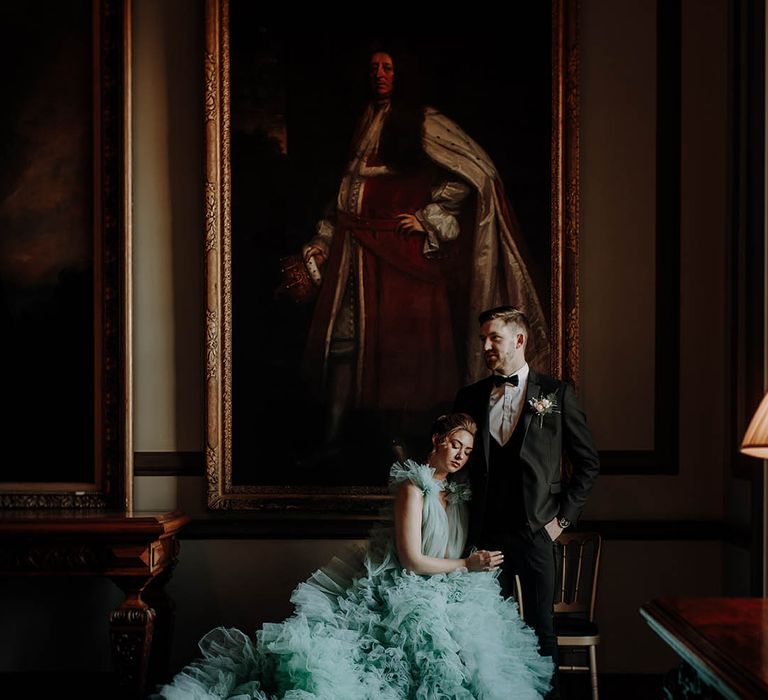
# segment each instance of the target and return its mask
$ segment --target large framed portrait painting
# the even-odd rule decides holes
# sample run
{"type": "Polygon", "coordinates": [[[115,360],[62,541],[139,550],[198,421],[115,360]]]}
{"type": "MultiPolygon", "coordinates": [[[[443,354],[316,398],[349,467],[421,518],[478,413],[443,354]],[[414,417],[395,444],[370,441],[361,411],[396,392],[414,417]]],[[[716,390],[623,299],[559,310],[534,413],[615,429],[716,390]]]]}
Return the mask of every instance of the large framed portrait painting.
{"type": "Polygon", "coordinates": [[[425,458],[433,419],[450,409],[457,388],[486,374],[476,315],[484,309],[508,303],[524,310],[532,327],[526,356],[536,369],[575,380],[578,368],[577,265],[578,167],[575,2],[528,3],[514,9],[516,21],[471,32],[466,25],[415,24],[392,32],[379,26],[304,32],[265,20],[254,5],[243,0],[208,0],[206,71],[207,464],[209,507],[320,517],[352,518],[373,514],[386,497],[387,470],[396,457],[425,458]]]}

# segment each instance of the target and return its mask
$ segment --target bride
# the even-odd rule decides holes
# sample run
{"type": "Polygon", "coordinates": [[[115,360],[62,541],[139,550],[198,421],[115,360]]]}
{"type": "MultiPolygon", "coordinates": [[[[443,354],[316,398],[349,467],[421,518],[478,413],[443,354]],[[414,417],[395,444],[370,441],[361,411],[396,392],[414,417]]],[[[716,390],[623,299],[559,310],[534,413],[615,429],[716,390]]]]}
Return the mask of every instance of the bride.
{"type": "Polygon", "coordinates": [[[469,486],[452,478],[466,463],[473,446],[476,425],[468,415],[459,413],[439,417],[432,428],[432,450],[425,466],[409,460],[392,466],[389,485],[394,495],[394,528],[374,530],[368,548],[355,560],[335,559],[298,586],[291,597],[296,612],[284,622],[264,625],[253,640],[237,629],[215,628],[198,643],[203,657],[187,666],[152,698],[210,700],[341,700],[524,699],[541,698],[548,690],[553,668],[551,658],[539,656],[536,634],[521,621],[515,601],[501,597],[497,576],[502,554],[494,551],[476,551],[463,559],[467,528],[466,502],[470,497],[469,486]]]}

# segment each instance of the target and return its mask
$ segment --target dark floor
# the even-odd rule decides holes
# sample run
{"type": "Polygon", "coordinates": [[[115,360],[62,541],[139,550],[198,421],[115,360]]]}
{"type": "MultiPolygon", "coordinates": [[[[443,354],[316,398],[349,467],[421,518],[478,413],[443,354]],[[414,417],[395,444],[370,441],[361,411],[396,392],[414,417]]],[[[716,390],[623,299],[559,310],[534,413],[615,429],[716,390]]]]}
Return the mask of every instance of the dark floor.
{"type": "Polygon", "coordinates": [[[0,673],[0,698],[32,700],[47,698],[66,698],[74,700],[119,700],[122,696],[116,689],[115,676],[111,673],[84,673],[47,671],[36,673],[0,673]]]}
{"type": "MultiPolygon", "coordinates": [[[[660,700],[664,697],[662,693],[663,675],[600,674],[598,683],[600,700],[660,700]]],[[[563,673],[561,677],[561,690],[562,700],[591,700],[591,692],[588,673],[563,673]]]]}
{"type": "MultiPolygon", "coordinates": [[[[29,700],[38,698],[65,697],[81,700],[112,700],[121,697],[115,690],[113,675],[109,674],[45,673],[36,674],[28,673],[0,674],[0,698],[23,698],[29,700]]],[[[600,700],[663,700],[661,692],[663,677],[655,675],[632,675],[604,674],[599,677],[600,700]]],[[[562,700],[591,700],[591,695],[588,674],[580,674],[569,673],[563,674],[561,684],[562,700]]]]}

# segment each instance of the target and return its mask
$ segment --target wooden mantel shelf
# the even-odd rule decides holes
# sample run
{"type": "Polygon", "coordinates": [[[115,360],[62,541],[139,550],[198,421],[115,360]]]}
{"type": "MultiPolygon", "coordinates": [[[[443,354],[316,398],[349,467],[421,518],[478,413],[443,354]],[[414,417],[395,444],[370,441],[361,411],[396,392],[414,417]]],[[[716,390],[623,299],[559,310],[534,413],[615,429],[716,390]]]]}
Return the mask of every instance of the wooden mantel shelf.
{"type": "Polygon", "coordinates": [[[688,664],[694,669],[700,678],[726,698],[737,700],[763,699],[768,697],[768,599],[764,598],[662,597],[643,605],[640,610],[650,627],[688,664]]]}
{"type": "Polygon", "coordinates": [[[191,518],[180,512],[158,512],[79,510],[20,510],[0,510],[0,576],[105,576],[113,580],[125,593],[125,599],[119,608],[112,612],[109,619],[114,660],[123,695],[127,697],[144,697],[155,681],[164,676],[167,667],[173,606],[164,589],[175,567],[179,549],[178,532],[191,518]]]}
{"type": "Polygon", "coordinates": [[[18,535],[18,536],[39,534],[64,536],[74,534],[88,533],[93,536],[103,535],[109,537],[117,535],[162,537],[176,534],[182,526],[190,521],[190,516],[177,512],[85,510],[28,510],[21,509],[0,511],[0,536],[18,535]]]}

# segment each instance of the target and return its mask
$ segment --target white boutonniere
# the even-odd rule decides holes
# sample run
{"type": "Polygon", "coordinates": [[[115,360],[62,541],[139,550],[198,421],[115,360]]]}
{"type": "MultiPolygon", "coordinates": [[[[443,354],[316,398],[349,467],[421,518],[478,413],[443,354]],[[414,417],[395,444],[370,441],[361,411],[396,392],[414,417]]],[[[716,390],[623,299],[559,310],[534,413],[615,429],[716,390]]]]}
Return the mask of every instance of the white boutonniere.
{"type": "Polygon", "coordinates": [[[528,403],[535,416],[537,416],[539,420],[540,429],[543,425],[544,416],[554,413],[560,413],[557,409],[557,401],[555,392],[547,395],[529,399],[528,403]]]}

